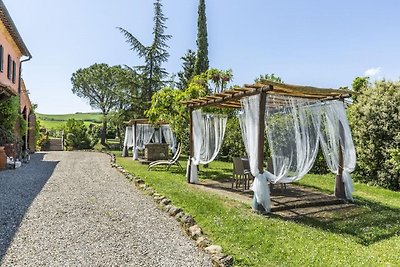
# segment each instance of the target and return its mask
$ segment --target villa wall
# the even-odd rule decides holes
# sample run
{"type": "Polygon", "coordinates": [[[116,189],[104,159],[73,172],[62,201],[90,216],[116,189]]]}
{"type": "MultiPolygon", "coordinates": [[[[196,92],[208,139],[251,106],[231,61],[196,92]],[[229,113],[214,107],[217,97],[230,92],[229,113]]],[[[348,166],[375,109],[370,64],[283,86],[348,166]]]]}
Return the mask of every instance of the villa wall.
{"type": "Polygon", "coordinates": [[[22,54],[16,43],[6,28],[2,21],[0,21],[0,58],[1,56],[1,49],[3,52],[3,66],[1,69],[1,61],[0,64],[0,82],[2,86],[8,87],[12,89],[18,95],[18,89],[19,69],[20,61],[22,54]],[[10,67],[11,75],[10,80],[7,75],[8,73],[8,55],[10,55],[11,61],[10,67]],[[15,64],[15,71],[13,77],[13,61],[15,64]]]}

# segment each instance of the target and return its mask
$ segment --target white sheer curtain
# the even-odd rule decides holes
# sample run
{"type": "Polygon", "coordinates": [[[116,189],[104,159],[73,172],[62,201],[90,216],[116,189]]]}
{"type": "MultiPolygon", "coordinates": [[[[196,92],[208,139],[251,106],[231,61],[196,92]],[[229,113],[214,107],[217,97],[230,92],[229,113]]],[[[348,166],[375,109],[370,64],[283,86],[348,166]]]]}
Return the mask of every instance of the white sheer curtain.
{"type": "Polygon", "coordinates": [[[353,200],[352,193],[354,191],[352,179],[350,174],[354,169],[356,165],[356,156],[355,149],[346,115],[345,108],[343,102],[334,100],[326,103],[321,107],[321,135],[320,140],[323,153],[329,168],[333,173],[338,174],[339,170],[339,145],[340,143],[343,154],[344,163],[342,176],[344,184],[346,196],[347,200],[353,200]]]}
{"type": "Polygon", "coordinates": [[[160,128],[155,128],[154,134],[153,135],[153,139],[154,143],[158,144],[161,143],[162,143],[162,132],[160,128]]]}
{"type": "Polygon", "coordinates": [[[128,156],[128,150],[134,146],[133,137],[133,131],[131,126],[127,126],[126,128],[124,140],[124,145],[122,153],[123,158],[128,156]]]}
{"type": "Polygon", "coordinates": [[[133,128],[133,140],[136,140],[136,145],[133,150],[133,159],[136,160],[138,159],[138,150],[142,150],[144,149],[146,144],[150,143],[151,140],[154,134],[155,130],[153,126],[148,124],[137,124],[136,127],[136,133],[134,127],[133,128]]]}
{"type": "Polygon", "coordinates": [[[287,183],[299,180],[312,168],[318,151],[319,143],[320,115],[320,103],[300,98],[268,95],[265,121],[267,137],[272,159],[273,167],[273,173],[267,172],[268,180],[272,183],[287,183]]]}
{"type": "Polygon", "coordinates": [[[258,150],[259,146],[263,146],[265,144],[259,144],[259,130],[260,100],[261,96],[259,94],[241,99],[242,111],[239,118],[242,132],[242,136],[248,155],[251,173],[255,178],[251,188],[254,193],[255,199],[257,203],[263,206],[266,211],[270,211],[271,206],[270,199],[270,193],[267,180],[266,173],[260,174],[258,163],[259,162],[258,155],[258,150]]]}
{"type": "Polygon", "coordinates": [[[193,132],[193,156],[191,160],[190,169],[190,182],[194,183],[198,182],[198,178],[197,167],[200,164],[206,164],[212,162],[218,154],[222,144],[227,122],[227,117],[223,115],[215,114],[202,113],[200,109],[192,111],[193,124],[192,122],[193,132]]]}
{"type": "Polygon", "coordinates": [[[173,154],[175,154],[176,150],[177,142],[175,136],[172,131],[170,126],[168,125],[161,125],[162,134],[163,134],[165,142],[169,145],[170,150],[171,149],[173,154]]]}

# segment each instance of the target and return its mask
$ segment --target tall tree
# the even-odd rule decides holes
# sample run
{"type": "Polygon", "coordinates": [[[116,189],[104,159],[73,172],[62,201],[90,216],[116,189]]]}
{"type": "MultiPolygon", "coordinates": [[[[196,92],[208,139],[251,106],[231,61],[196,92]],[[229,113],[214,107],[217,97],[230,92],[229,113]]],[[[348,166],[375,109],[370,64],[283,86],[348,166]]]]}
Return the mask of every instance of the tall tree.
{"type": "Polygon", "coordinates": [[[195,75],[199,75],[204,72],[208,70],[209,66],[208,53],[208,41],[207,32],[206,11],[205,0],[200,0],[198,10],[198,23],[197,42],[196,40],[197,46],[197,55],[195,63],[194,71],[195,75]]]}
{"type": "Polygon", "coordinates": [[[144,103],[143,103],[144,110],[150,106],[151,98],[154,92],[159,91],[165,83],[164,79],[169,75],[161,65],[168,60],[169,54],[167,51],[168,46],[167,42],[172,36],[163,33],[166,28],[165,23],[167,19],[162,12],[162,5],[160,0],[156,0],[154,3],[154,15],[153,22],[154,20],[153,35],[153,41],[151,45],[147,46],[143,45],[136,37],[126,30],[120,27],[118,29],[123,33],[126,38],[127,43],[130,43],[131,49],[137,52],[139,57],[144,59],[144,65],[135,67],[143,77],[142,83],[141,98],[144,103]]]}
{"type": "Polygon", "coordinates": [[[182,71],[178,72],[179,81],[177,85],[180,90],[185,90],[188,86],[194,74],[194,68],[196,57],[196,53],[193,51],[189,49],[186,54],[182,57],[181,58],[183,61],[182,67],[182,71]]]}
{"type": "Polygon", "coordinates": [[[107,116],[111,110],[112,110],[116,107],[119,100],[118,93],[120,86],[120,81],[123,70],[121,66],[113,66],[111,67],[106,64],[95,64],[87,68],[79,69],[74,73],[72,75],[71,81],[73,86],[71,91],[75,94],[80,97],[88,100],[90,106],[96,109],[100,109],[103,115],[103,126],[102,130],[101,143],[105,145],[107,122],[107,116]]]}

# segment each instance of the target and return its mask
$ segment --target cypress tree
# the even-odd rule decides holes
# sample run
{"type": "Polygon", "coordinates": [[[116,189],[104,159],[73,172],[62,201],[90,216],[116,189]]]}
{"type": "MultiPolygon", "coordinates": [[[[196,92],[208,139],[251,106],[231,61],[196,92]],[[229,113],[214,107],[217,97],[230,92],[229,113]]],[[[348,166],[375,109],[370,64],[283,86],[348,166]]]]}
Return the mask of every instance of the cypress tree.
{"type": "Polygon", "coordinates": [[[208,70],[209,66],[208,53],[208,45],[207,28],[205,4],[205,0],[200,0],[198,10],[198,23],[197,42],[196,40],[197,46],[197,55],[195,63],[194,74],[198,75],[208,70]]]}

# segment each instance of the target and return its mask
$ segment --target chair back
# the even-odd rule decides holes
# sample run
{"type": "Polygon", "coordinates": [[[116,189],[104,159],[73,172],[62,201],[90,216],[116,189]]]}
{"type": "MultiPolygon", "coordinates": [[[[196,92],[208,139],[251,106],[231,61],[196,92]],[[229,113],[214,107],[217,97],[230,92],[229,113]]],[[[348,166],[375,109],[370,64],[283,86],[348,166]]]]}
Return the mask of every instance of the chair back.
{"type": "Polygon", "coordinates": [[[242,157],[233,157],[233,174],[244,175],[245,173],[245,171],[242,159],[240,158],[242,157]]]}
{"type": "Polygon", "coordinates": [[[242,156],[241,158],[243,165],[245,171],[246,169],[246,171],[250,172],[250,165],[248,156],[242,156]]]}
{"type": "Polygon", "coordinates": [[[171,163],[175,163],[179,158],[181,153],[181,143],[179,143],[177,147],[177,149],[174,155],[171,160],[171,163]]]}

